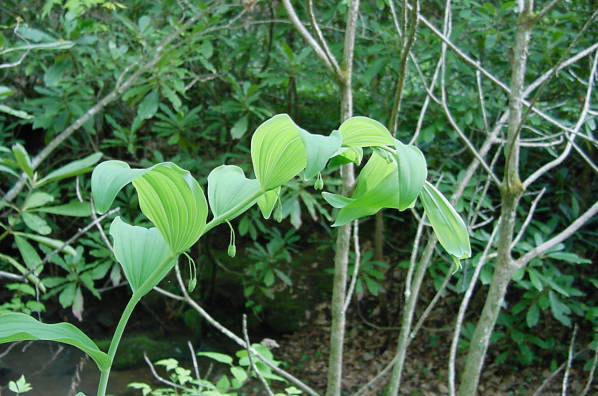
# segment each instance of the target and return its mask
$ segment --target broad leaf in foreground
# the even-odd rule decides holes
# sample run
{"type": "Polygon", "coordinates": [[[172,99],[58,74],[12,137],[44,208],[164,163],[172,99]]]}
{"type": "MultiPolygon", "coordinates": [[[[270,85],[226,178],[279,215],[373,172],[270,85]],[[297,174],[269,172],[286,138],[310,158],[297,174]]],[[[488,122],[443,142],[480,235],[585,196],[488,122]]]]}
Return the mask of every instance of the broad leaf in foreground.
{"type": "Polygon", "coordinates": [[[145,295],[162,280],[175,264],[174,256],[158,229],[154,227],[149,229],[142,227],[130,225],[122,221],[120,217],[116,217],[111,224],[110,233],[114,240],[114,247],[116,259],[121,265],[134,293],[145,295]]]}
{"type": "Polygon", "coordinates": [[[5,313],[0,315],[0,343],[31,340],[41,340],[61,342],[77,347],[89,355],[95,362],[100,370],[105,370],[109,368],[110,364],[110,359],[108,355],[100,350],[94,342],[80,330],[71,324],[67,323],[48,324],[40,322],[30,316],[20,313],[5,313]]]}
{"type": "Polygon", "coordinates": [[[208,201],[212,212],[215,218],[226,216],[222,221],[229,221],[242,213],[253,205],[257,201],[258,195],[261,189],[259,182],[255,179],[249,179],[245,177],[242,169],[237,166],[231,165],[223,165],[214,169],[208,176],[208,201]]]}
{"type": "Polygon", "coordinates": [[[443,195],[430,183],[427,180],[420,194],[420,198],[427,216],[440,243],[455,260],[458,266],[458,260],[471,257],[471,250],[468,232],[465,223],[456,211],[443,195]]]}

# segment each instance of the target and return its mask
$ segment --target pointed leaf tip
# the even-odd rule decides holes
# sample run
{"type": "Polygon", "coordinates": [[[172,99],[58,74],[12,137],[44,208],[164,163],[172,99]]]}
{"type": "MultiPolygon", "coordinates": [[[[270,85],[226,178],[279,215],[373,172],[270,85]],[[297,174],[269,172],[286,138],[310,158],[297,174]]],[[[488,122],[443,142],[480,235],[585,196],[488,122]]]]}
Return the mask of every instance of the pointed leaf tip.
{"type": "Polygon", "coordinates": [[[420,196],[423,205],[427,216],[440,243],[455,259],[465,259],[471,257],[471,249],[468,231],[464,222],[457,212],[443,195],[430,183],[426,181],[421,191],[420,196]]]}

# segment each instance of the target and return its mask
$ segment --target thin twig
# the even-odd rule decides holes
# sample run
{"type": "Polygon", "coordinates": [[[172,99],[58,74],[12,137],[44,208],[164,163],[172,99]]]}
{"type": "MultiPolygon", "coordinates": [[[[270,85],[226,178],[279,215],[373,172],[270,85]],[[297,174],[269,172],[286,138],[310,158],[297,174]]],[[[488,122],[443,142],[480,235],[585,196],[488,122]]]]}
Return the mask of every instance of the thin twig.
{"type": "Polygon", "coordinates": [[[105,218],[119,211],[120,211],[120,207],[116,207],[93,221],[80,230],[70,238],[62,244],[62,245],[46,255],[42,261],[34,267],[28,270],[27,274],[24,274],[25,277],[35,272],[39,268],[46,264],[50,259],[58,253],[64,250],[68,246],[105,218]]]}
{"type": "Polygon", "coordinates": [[[149,367],[152,374],[156,380],[164,384],[176,389],[184,390],[186,389],[185,387],[165,379],[159,375],[156,371],[154,366],[148,357],[145,351],[143,354],[144,360],[147,364],[149,367]]]}
{"type": "Polygon", "coordinates": [[[6,278],[14,280],[23,281],[27,279],[23,276],[18,275],[11,273],[3,271],[0,271],[0,277],[6,278]]]}
{"type": "Polygon", "coordinates": [[[575,324],[571,338],[568,355],[567,363],[562,383],[562,391],[561,395],[566,396],[567,394],[568,383],[571,367],[573,360],[575,340],[578,328],[578,324],[575,324]]]}
{"type": "Polygon", "coordinates": [[[358,220],[353,220],[353,230],[354,252],[355,256],[354,267],[352,276],[350,284],[343,306],[343,312],[347,313],[346,312],[350,304],[355,287],[359,272],[361,257],[360,247],[359,240],[359,225],[358,220]]]}
{"type": "MultiPolygon", "coordinates": [[[[180,287],[183,293],[185,301],[194,309],[209,323],[240,346],[245,348],[246,344],[244,340],[236,335],[209,315],[199,304],[189,296],[180,271],[178,264],[175,267],[175,273],[180,287]]],[[[284,370],[278,367],[264,357],[256,350],[252,347],[250,347],[251,352],[261,360],[275,372],[282,376],[307,393],[313,396],[318,396],[317,392],[301,381],[284,370]]]]}
{"type": "Polygon", "coordinates": [[[315,32],[320,45],[324,52],[329,62],[332,66],[335,74],[340,75],[341,73],[340,69],[335,57],[330,50],[328,45],[320,29],[315,17],[315,13],[313,7],[313,0],[308,0],[308,12],[310,19],[311,25],[315,32]]]}
{"type": "Polygon", "coordinates": [[[248,358],[251,366],[253,370],[258,377],[260,381],[261,381],[269,396],[274,396],[274,395],[268,384],[266,380],[258,369],[253,359],[253,355],[251,351],[251,345],[248,334],[247,325],[247,318],[246,314],[243,314],[242,321],[242,329],[245,341],[248,354],[248,358]]]}
{"type": "Polygon", "coordinates": [[[189,349],[191,357],[195,375],[197,380],[198,380],[202,379],[200,377],[198,365],[196,356],[193,345],[190,341],[187,341],[187,345],[189,349]]]}
{"type": "Polygon", "coordinates": [[[535,212],[536,207],[546,190],[544,187],[543,187],[534,200],[531,205],[528,214],[521,227],[517,235],[511,244],[511,250],[515,247],[522,237],[527,227],[531,221],[535,212]]]}
{"type": "Polygon", "coordinates": [[[592,384],[598,360],[598,343],[594,351],[594,357],[593,361],[592,366],[588,375],[588,379],[585,386],[580,395],[581,396],[585,396],[589,392],[591,384],[592,384]]]}
{"type": "MultiPolygon", "coordinates": [[[[564,369],[567,363],[566,361],[565,361],[543,381],[533,394],[532,396],[540,396],[544,394],[543,392],[545,387],[564,369]]],[[[575,359],[578,356],[588,350],[587,348],[582,350],[581,350],[576,353],[573,358],[575,359]]]]}

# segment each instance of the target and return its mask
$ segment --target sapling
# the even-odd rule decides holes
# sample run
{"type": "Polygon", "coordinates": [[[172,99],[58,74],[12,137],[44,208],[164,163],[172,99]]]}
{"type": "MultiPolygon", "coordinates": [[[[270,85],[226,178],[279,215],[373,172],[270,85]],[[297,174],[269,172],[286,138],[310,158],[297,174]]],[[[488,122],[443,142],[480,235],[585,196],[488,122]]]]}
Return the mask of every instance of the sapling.
{"type": "Polygon", "coordinates": [[[95,208],[100,214],[108,211],[119,191],[131,182],[138,193],[140,209],[154,226],[149,228],[129,224],[119,217],[115,217],[109,229],[114,242],[114,256],[122,267],[133,293],[122,313],[107,352],[103,351],[79,329],[69,323],[47,324],[21,313],[0,314],[0,342],[27,340],[48,340],[66,343],[79,348],[89,355],[101,372],[97,396],[105,395],[111,367],[126,325],[137,303],[159,283],[175,265],[180,257],[203,235],[222,223],[228,223],[257,203],[264,217],[269,218],[279,198],[281,187],[302,172],[306,179],[316,178],[317,187],[323,187],[320,173],[325,167],[352,162],[360,164],[366,147],[372,148],[372,154],[358,177],[355,190],[350,197],[324,191],[323,198],[338,210],[334,226],[339,226],[375,213],[384,208],[403,210],[413,207],[418,196],[439,240],[458,266],[459,261],[471,255],[468,233],[463,221],[441,193],[426,180],[427,168],[424,156],[416,146],[404,144],[394,138],[382,124],[365,117],[352,117],[327,136],[312,134],[300,128],[285,113],[273,117],[261,124],[252,136],[251,155],[255,179],[247,178],[241,168],[231,165],[222,165],[212,170],[208,177],[207,198],[197,180],[187,171],[170,162],[160,163],[145,169],[132,169],[125,162],[113,160],[100,163],[92,172],[91,187],[95,208]]]}

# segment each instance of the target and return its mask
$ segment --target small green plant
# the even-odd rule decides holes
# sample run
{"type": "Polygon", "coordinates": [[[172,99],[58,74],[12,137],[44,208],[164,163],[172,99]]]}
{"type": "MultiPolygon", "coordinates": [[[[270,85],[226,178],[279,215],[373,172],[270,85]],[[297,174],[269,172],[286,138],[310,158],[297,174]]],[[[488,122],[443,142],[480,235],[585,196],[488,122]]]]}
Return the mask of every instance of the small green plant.
{"type": "Polygon", "coordinates": [[[9,390],[17,394],[17,395],[31,391],[33,389],[30,383],[27,382],[24,375],[21,375],[17,381],[10,381],[8,385],[9,390]]]}
{"type": "MultiPolygon", "coordinates": [[[[126,325],[137,303],[159,283],[176,264],[182,254],[192,261],[186,252],[203,235],[222,223],[228,223],[257,203],[263,216],[268,219],[280,198],[281,187],[302,172],[305,179],[316,178],[316,187],[323,188],[322,178],[318,176],[330,161],[330,166],[352,161],[361,163],[365,148],[372,147],[372,154],[358,177],[355,190],[351,197],[325,192],[322,197],[332,206],[338,209],[334,226],[339,226],[386,208],[405,210],[412,207],[419,198],[442,246],[446,249],[458,268],[459,260],[470,257],[471,251],[467,230],[463,221],[441,193],[427,179],[427,165],[419,148],[396,141],[382,124],[365,117],[354,117],[346,121],[328,136],[312,134],[298,127],[287,114],[271,117],[258,127],[251,139],[251,158],[256,179],[248,179],[239,166],[221,165],[208,174],[207,199],[197,180],[187,171],[172,163],[160,163],[145,169],[131,169],[127,163],[113,160],[100,163],[92,173],[91,188],[96,210],[101,213],[108,211],[120,190],[131,182],[137,192],[141,211],[155,226],[150,228],[129,224],[119,217],[115,218],[110,227],[115,257],[123,270],[133,293],[121,316],[107,352],[102,351],[87,335],[69,323],[47,324],[21,313],[0,313],[0,342],[24,340],[48,340],[66,343],[81,349],[93,359],[101,372],[97,395],[105,396],[110,370],[126,325]],[[208,222],[209,211],[213,216],[208,222]]],[[[234,253],[234,232],[231,227],[232,238],[229,253],[234,253]]],[[[195,279],[190,279],[189,288],[194,288],[195,279]]]]}
{"type": "MultiPolygon", "coordinates": [[[[228,371],[214,376],[214,380],[205,377],[200,379],[193,376],[191,370],[181,367],[176,359],[165,359],[155,362],[155,365],[163,366],[169,376],[169,379],[175,386],[152,389],[148,384],[136,382],[127,385],[132,388],[141,390],[143,395],[162,396],[180,395],[184,396],[203,395],[222,396],[235,395],[247,384],[251,377],[258,377],[252,370],[247,350],[238,350],[235,355],[237,359],[236,365],[234,358],[226,354],[214,352],[198,352],[197,356],[212,360],[218,364],[227,366],[228,371]]],[[[286,382],[285,379],[274,374],[271,368],[258,360],[255,364],[260,376],[270,383],[272,381],[286,382]]],[[[281,363],[275,360],[270,350],[262,344],[253,344],[252,347],[271,363],[277,366],[281,363]]],[[[276,393],[276,396],[293,395],[303,394],[300,390],[292,386],[285,388],[285,393],[276,393]]]]}

